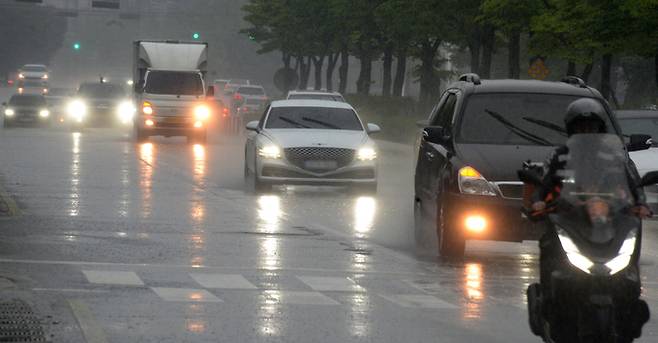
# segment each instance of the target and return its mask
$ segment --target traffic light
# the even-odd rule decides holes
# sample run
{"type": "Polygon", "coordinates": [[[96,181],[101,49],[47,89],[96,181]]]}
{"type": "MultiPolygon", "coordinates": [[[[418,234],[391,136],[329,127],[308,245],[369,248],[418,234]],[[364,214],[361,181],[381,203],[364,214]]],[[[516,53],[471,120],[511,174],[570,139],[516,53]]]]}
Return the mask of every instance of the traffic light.
{"type": "Polygon", "coordinates": [[[81,48],[81,44],[78,42],[73,43],[73,46],[72,46],[75,51],[79,51],[81,48]]]}
{"type": "Polygon", "coordinates": [[[192,38],[195,40],[199,40],[200,38],[200,33],[196,32],[195,31],[192,35],[192,38]]]}

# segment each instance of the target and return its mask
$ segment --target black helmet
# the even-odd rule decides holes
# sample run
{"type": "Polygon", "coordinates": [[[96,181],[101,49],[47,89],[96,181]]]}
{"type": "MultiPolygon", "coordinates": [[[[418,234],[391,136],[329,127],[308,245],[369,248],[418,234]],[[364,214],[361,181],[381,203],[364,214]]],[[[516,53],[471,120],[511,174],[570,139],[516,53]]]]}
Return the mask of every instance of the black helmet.
{"type": "Polygon", "coordinates": [[[603,133],[607,132],[605,117],[606,117],[606,111],[602,104],[597,100],[590,98],[583,98],[572,102],[567,109],[567,113],[564,120],[568,135],[571,135],[575,133],[575,129],[578,123],[587,122],[598,122],[599,126],[599,132],[603,133]]]}

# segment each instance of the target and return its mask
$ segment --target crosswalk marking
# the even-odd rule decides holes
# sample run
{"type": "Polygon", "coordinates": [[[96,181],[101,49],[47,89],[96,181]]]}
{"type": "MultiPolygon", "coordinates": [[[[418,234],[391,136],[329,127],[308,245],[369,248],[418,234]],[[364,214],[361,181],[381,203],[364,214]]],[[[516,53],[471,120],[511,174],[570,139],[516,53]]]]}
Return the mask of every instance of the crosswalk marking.
{"type": "Polygon", "coordinates": [[[117,285],[144,286],[143,282],[135,272],[127,271],[109,271],[87,270],[83,270],[82,272],[90,283],[100,284],[117,285]]]}
{"type": "Polygon", "coordinates": [[[266,301],[270,301],[279,304],[287,304],[310,305],[339,305],[341,304],[319,292],[305,292],[287,291],[269,290],[264,292],[264,294],[266,301]]]}
{"type": "Polygon", "coordinates": [[[216,289],[243,289],[250,290],[257,289],[257,287],[251,283],[241,275],[237,274],[217,274],[195,273],[191,273],[190,276],[199,284],[205,288],[216,289]]]}
{"type": "Polygon", "coordinates": [[[206,290],[201,289],[179,288],[151,287],[152,290],[165,301],[178,302],[205,302],[218,303],[223,301],[211,293],[206,290]]]}
{"type": "Polygon", "coordinates": [[[458,307],[433,296],[428,295],[416,294],[398,294],[396,295],[381,295],[383,298],[400,306],[410,308],[444,309],[455,309],[458,307]]]}
{"type": "Polygon", "coordinates": [[[315,291],[326,292],[361,292],[366,290],[357,284],[353,281],[348,278],[344,277],[328,277],[306,276],[297,276],[297,278],[310,287],[315,291]]]}

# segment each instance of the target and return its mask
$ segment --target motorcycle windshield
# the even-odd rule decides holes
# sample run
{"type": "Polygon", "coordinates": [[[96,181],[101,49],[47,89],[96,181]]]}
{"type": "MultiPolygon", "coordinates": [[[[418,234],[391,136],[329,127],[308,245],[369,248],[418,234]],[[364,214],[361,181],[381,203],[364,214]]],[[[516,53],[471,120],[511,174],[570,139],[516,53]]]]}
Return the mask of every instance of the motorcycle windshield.
{"type": "Polygon", "coordinates": [[[579,232],[583,238],[594,243],[607,243],[615,237],[615,224],[627,218],[629,208],[633,203],[633,195],[630,189],[626,166],[628,157],[620,137],[610,134],[578,134],[573,136],[567,141],[568,153],[565,157],[564,168],[557,172],[562,179],[562,185],[561,198],[567,213],[563,213],[569,221],[573,221],[575,225],[571,229],[579,232]]]}

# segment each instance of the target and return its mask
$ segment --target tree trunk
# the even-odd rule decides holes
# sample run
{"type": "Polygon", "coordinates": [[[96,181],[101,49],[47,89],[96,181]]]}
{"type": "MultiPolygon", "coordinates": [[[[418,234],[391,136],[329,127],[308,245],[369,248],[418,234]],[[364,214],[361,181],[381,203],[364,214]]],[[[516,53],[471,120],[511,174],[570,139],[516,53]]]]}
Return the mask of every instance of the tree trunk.
{"type": "Polygon", "coordinates": [[[300,82],[299,89],[304,90],[308,88],[308,84],[310,73],[311,65],[312,61],[310,56],[308,57],[301,57],[300,60],[300,82]]]}
{"type": "Polygon", "coordinates": [[[611,84],[611,79],[612,59],[612,55],[608,53],[608,54],[603,55],[601,67],[601,85],[600,89],[603,96],[606,100],[611,100],[612,91],[611,84]]]}
{"type": "Polygon", "coordinates": [[[658,88],[658,53],[654,58],[655,74],[655,79],[656,85],[658,88]]]}
{"type": "Polygon", "coordinates": [[[510,34],[509,41],[509,48],[508,69],[508,77],[511,79],[520,79],[520,33],[521,32],[515,31],[510,34]]]}
{"type": "Polygon", "coordinates": [[[473,42],[469,43],[470,58],[471,72],[477,74],[479,74],[480,61],[480,43],[475,41],[471,41],[473,42]]]}
{"type": "Polygon", "coordinates": [[[493,54],[494,50],[495,32],[494,27],[487,26],[484,30],[482,37],[482,56],[481,65],[479,69],[481,78],[486,79],[491,78],[491,70],[493,54]]]}
{"type": "Polygon", "coordinates": [[[383,66],[383,82],[382,95],[385,97],[391,97],[392,79],[392,73],[393,55],[394,49],[393,45],[389,45],[384,49],[383,66]]]}
{"type": "Polygon", "coordinates": [[[314,57],[312,58],[314,65],[314,72],[315,70],[314,76],[315,80],[314,81],[314,89],[317,90],[321,90],[322,88],[322,71],[325,58],[325,56],[320,56],[322,57],[314,57]]]}
{"type": "Polygon", "coordinates": [[[402,96],[402,92],[404,85],[406,76],[407,58],[407,52],[406,48],[399,50],[397,54],[397,62],[395,78],[393,86],[393,95],[398,97],[402,96]]]}
{"type": "Polygon", "coordinates": [[[575,76],[576,74],[576,64],[575,62],[570,60],[571,61],[568,61],[567,71],[567,75],[565,76],[575,76]]]}
{"type": "Polygon", "coordinates": [[[357,81],[357,93],[361,95],[370,95],[370,90],[372,78],[372,59],[371,52],[369,47],[365,48],[362,47],[359,52],[360,68],[359,77],[357,81]]]}
{"type": "Polygon", "coordinates": [[[438,44],[428,41],[423,43],[421,49],[421,59],[420,92],[420,102],[422,106],[427,106],[431,103],[434,96],[438,91],[439,86],[438,84],[438,80],[435,75],[434,70],[434,61],[436,57],[436,53],[438,48],[438,44]]]}
{"type": "Polygon", "coordinates": [[[581,79],[583,79],[585,83],[588,83],[593,67],[593,63],[590,63],[585,66],[585,67],[582,74],[581,75],[581,79]]]}
{"type": "Polygon", "coordinates": [[[332,92],[333,90],[333,75],[335,68],[337,64],[340,53],[336,52],[338,53],[333,53],[329,54],[328,59],[328,63],[326,73],[326,87],[327,91],[332,92]]]}
{"type": "Polygon", "coordinates": [[[347,47],[343,47],[341,54],[341,65],[339,68],[339,92],[344,95],[346,94],[348,80],[349,62],[349,53],[347,47]]]}

